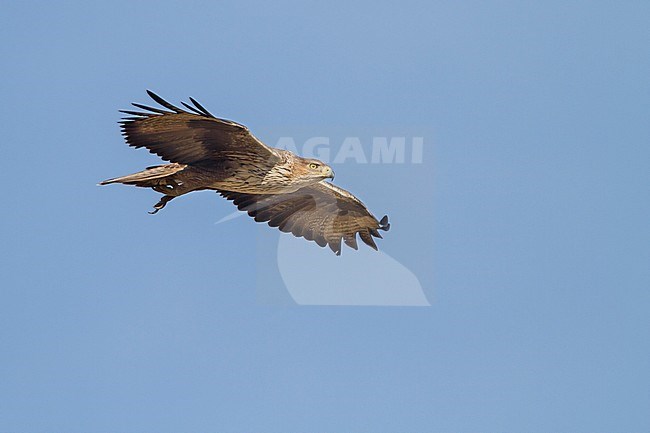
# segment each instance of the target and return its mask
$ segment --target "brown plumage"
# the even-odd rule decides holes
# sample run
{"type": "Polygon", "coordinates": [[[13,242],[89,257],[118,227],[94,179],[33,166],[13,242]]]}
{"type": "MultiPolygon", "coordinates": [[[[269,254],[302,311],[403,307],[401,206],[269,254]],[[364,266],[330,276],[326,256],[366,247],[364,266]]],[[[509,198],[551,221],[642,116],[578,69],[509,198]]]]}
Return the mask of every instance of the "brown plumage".
{"type": "Polygon", "coordinates": [[[386,215],[379,222],[368,210],[363,203],[350,193],[324,180],[334,178],[334,171],[320,160],[303,158],[285,150],[268,147],[251,134],[248,128],[235,122],[215,117],[191,97],[192,105],[182,103],[188,110],[177,108],[149,90],[150,97],[168,110],[133,103],[134,106],[145,111],[122,111],[130,116],[120,122],[127,143],[134,148],[144,147],[170,164],[151,166],[138,173],[102,181],[100,185],[119,183],[151,188],[164,195],[151,213],[156,213],[175,197],[197,190],[215,190],[257,221],[315,242],[322,247],[327,245],[339,256],[342,242],[357,250],[356,233],[368,245],[377,250],[373,237],[382,238],[377,230],[388,230],[390,226],[386,215]]]}

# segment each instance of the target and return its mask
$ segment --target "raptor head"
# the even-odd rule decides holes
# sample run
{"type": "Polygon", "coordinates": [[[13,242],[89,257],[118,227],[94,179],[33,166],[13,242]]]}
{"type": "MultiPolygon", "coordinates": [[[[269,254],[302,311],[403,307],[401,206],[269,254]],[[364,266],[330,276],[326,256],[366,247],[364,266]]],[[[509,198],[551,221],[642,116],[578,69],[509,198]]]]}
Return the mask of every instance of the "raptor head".
{"type": "Polygon", "coordinates": [[[308,179],[313,179],[314,181],[318,181],[329,178],[330,179],[334,179],[335,174],[330,166],[317,159],[301,158],[301,160],[298,168],[294,165],[294,170],[298,171],[303,178],[308,179]]]}

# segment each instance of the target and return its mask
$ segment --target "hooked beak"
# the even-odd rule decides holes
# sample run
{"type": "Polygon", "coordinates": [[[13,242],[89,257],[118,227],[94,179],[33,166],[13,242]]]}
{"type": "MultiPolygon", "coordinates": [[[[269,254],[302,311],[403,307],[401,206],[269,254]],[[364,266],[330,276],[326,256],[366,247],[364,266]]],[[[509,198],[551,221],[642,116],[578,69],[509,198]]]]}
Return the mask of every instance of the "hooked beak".
{"type": "Polygon", "coordinates": [[[330,174],[326,177],[332,180],[334,180],[335,176],[335,175],[334,171],[330,169],[330,174]]]}

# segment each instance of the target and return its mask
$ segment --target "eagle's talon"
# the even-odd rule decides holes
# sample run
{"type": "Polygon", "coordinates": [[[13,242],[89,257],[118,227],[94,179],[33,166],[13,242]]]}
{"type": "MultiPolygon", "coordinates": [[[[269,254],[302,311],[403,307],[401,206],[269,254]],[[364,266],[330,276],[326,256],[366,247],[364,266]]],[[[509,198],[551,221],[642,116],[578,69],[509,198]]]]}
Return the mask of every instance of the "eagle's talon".
{"type": "Polygon", "coordinates": [[[166,195],[161,198],[159,202],[154,205],[154,210],[147,213],[151,214],[155,214],[166,206],[166,204],[174,198],[174,196],[170,196],[166,195]]]}

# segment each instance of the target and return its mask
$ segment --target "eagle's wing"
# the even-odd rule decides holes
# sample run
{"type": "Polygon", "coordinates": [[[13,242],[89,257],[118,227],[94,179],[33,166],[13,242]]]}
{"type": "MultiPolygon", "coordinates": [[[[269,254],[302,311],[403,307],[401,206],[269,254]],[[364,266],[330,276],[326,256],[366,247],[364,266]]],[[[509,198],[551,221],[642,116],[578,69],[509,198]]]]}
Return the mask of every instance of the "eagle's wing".
{"type": "Polygon", "coordinates": [[[350,247],[357,249],[356,233],[358,233],[362,241],[374,249],[378,250],[372,236],[382,238],[378,230],[387,230],[391,228],[386,215],[379,222],[360,200],[348,192],[328,182],[323,181],[303,188],[292,193],[267,195],[261,194],[250,194],[226,191],[218,191],[222,196],[233,201],[239,210],[245,211],[258,222],[268,222],[269,227],[277,227],[284,232],[290,232],[295,236],[314,241],[322,247],[327,245],[339,256],[341,251],[341,238],[350,247]]]}
{"type": "Polygon", "coordinates": [[[232,121],[216,118],[191,97],[190,100],[194,106],[182,102],[189,111],[177,107],[169,103],[151,91],[146,91],[151,98],[169,111],[134,103],[134,106],[145,111],[120,110],[133,117],[124,118],[121,122],[122,133],[130,146],[137,148],[143,147],[167,161],[185,164],[190,164],[202,161],[218,159],[224,155],[233,153],[267,158],[271,161],[277,160],[278,156],[274,149],[268,147],[251,134],[247,127],[232,121]]]}

